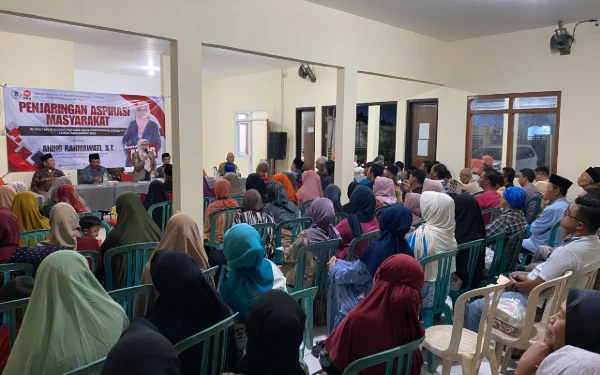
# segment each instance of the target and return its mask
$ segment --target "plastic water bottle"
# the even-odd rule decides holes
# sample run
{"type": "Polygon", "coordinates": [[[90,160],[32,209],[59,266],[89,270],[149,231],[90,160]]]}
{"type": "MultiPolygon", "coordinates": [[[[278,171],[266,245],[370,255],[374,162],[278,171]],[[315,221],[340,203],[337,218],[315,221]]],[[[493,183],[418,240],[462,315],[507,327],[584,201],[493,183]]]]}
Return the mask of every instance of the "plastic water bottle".
{"type": "Polygon", "coordinates": [[[102,180],[102,184],[105,185],[108,180],[107,172],[106,171],[103,173],[102,180]]]}

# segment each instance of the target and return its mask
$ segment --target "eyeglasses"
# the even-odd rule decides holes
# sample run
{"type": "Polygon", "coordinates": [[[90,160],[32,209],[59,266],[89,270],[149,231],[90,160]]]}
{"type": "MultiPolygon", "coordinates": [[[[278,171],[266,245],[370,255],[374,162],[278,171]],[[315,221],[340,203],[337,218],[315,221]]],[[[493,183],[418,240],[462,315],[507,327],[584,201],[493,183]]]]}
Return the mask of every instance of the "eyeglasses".
{"type": "Polygon", "coordinates": [[[569,208],[567,208],[563,214],[564,217],[569,217],[580,222],[585,225],[589,227],[589,225],[585,222],[571,215],[569,208]]]}

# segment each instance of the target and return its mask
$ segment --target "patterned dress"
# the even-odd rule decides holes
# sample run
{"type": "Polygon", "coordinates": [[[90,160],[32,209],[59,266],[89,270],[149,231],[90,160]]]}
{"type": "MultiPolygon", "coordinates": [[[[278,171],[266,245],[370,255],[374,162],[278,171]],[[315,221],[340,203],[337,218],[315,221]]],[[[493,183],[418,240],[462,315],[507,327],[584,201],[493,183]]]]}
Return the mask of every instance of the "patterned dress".
{"type": "Polygon", "coordinates": [[[49,190],[53,183],[57,178],[65,176],[62,171],[54,168],[45,168],[35,172],[31,182],[31,186],[30,190],[35,193],[43,195],[49,190]]]}

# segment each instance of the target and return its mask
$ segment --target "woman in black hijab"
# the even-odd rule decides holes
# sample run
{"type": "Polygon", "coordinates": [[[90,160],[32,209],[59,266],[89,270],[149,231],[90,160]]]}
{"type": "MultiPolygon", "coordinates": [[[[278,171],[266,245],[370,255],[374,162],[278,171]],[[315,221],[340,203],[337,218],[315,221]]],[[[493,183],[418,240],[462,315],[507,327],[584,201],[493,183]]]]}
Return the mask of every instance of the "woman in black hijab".
{"type": "MultiPolygon", "coordinates": [[[[169,201],[166,187],[162,181],[156,180],[150,183],[149,187],[148,192],[144,200],[143,204],[146,210],[147,211],[152,205],[169,201]]],[[[153,211],[152,216],[153,220],[159,228],[162,228],[162,208],[158,208],[153,211]]]]}
{"type": "MultiPolygon", "coordinates": [[[[485,225],[483,219],[480,208],[474,197],[468,194],[458,194],[453,197],[455,204],[455,219],[456,223],[455,232],[455,238],[458,245],[476,240],[485,239],[486,235],[485,225]]],[[[464,282],[468,279],[468,269],[469,250],[466,249],[459,252],[456,258],[456,275],[464,282]]],[[[477,260],[476,266],[471,283],[471,289],[476,289],[483,278],[483,272],[485,268],[485,249],[483,246],[477,260]]]]}
{"type": "Polygon", "coordinates": [[[246,182],[246,191],[253,189],[257,190],[260,194],[263,199],[263,204],[267,202],[267,191],[265,183],[262,179],[260,175],[256,173],[252,173],[247,176],[246,182]]]}
{"type": "Polygon", "coordinates": [[[183,374],[183,367],[178,358],[178,354],[173,345],[162,335],[158,331],[151,323],[144,319],[136,319],[122,334],[120,338],[107,355],[105,363],[103,368],[102,375],[142,375],[154,373],[168,375],[178,375],[183,374]]]}
{"type": "MultiPolygon", "coordinates": [[[[225,319],[231,315],[229,309],[215,290],[204,278],[200,269],[192,259],[186,253],[164,250],[157,250],[153,255],[150,266],[151,276],[159,297],[144,317],[153,324],[172,344],[176,344],[185,339],[225,319]]],[[[179,354],[179,358],[183,364],[184,374],[200,374],[202,345],[197,345],[179,354]]],[[[230,328],[227,358],[226,363],[231,371],[237,361],[237,350],[232,328],[230,328]]]]}
{"type": "Polygon", "coordinates": [[[257,297],[250,310],[246,327],[246,333],[248,338],[246,352],[238,366],[239,370],[245,375],[309,375],[308,369],[301,365],[299,361],[299,349],[302,342],[306,321],[306,316],[299,304],[286,293],[280,290],[270,290],[257,297]]]}

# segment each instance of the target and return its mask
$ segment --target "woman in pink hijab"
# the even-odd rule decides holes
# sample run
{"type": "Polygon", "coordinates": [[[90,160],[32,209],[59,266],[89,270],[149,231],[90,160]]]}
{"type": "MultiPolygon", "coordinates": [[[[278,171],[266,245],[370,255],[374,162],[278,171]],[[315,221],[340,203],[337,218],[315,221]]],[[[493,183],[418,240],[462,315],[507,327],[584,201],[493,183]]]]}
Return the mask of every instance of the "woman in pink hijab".
{"type": "Polygon", "coordinates": [[[298,201],[299,207],[302,207],[303,203],[307,201],[312,200],[318,197],[323,197],[323,192],[320,177],[316,172],[312,170],[308,170],[302,174],[302,178],[303,184],[296,194],[298,201]]]}
{"type": "Polygon", "coordinates": [[[443,186],[439,180],[432,180],[428,178],[424,180],[422,192],[430,191],[442,193],[446,193],[446,192],[443,186]]]}
{"type": "Polygon", "coordinates": [[[139,140],[144,139],[148,141],[150,150],[156,150],[158,153],[161,147],[161,130],[159,125],[150,119],[151,113],[150,104],[146,102],[136,102],[135,120],[130,123],[126,132],[123,137],[122,142],[128,157],[126,159],[126,166],[130,167],[133,166],[131,158],[133,152],[129,150],[137,146],[139,140]]]}
{"type": "Polygon", "coordinates": [[[376,207],[378,207],[397,204],[398,200],[397,199],[395,188],[393,180],[385,177],[380,176],[376,178],[373,187],[373,191],[375,195],[376,199],[376,207]]]}

